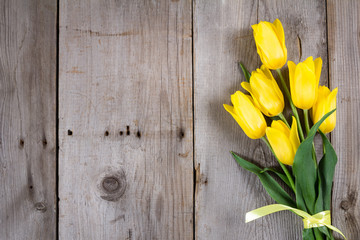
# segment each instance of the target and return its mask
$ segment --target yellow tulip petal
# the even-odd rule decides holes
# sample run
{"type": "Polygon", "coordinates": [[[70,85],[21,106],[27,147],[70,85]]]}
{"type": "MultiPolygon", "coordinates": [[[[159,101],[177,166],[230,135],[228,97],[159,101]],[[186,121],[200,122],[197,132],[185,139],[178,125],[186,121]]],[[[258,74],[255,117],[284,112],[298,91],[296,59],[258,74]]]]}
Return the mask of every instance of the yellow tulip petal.
{"type": "Polygon", "coordinates": [[[252,92],[250,83],[246,82],[242,82],[241,85],[244,89],[250,93],[252,92]]]}
{"type": "MultiPolygon", "coordinates": [[[[320,86],[318,89],[318,98],[312,109],[311,116],[314,123],[318,122],[325,114],[336,108],[336,97],[338,90],[336,87],[331,93],[330,90],[325,86],[320,86]]],[[[325,133],[329,133],[330,132],[335,128],[336,124],[336,111],[332,114],[326,119],[324,121],[320,126],[320,130],[325,133]]]]}
{"type": "Polygon", "coordinates": [[[316,104],[313,108],[313,119],[312,119],[314,123],[317,123],[326,113],[326,101],[318,99],[318,100],[316,104]]]}
{"type": "Polygon", "coordinates": [[[239,100],[241,99],[237,96],[240,94],[243,94],[239,91],[236,91],[235,93],[231,95],[231,101],[234,107],[236,106],[240,106],[241,102],[239,100]]]}
{"type": "Polygon", "coordinates": [[[292,90],[292,94],[294,105],[299,108],[304,109],[310,109],[314,105],[316,98],[316,81],[314,73],[305,63],[300,63],[296,66],[294,79],[292,81],[293,85],[291,86],[292,90]]]}
{"type": "Polygon", "coordinates": [[[252,89],[250,83],[246,82],[242,82],[241,85],[244,89],[250,93],[252,97],[251,97],[247,95],[253,104],[263,112],[263,110],[260,103],[258,102],[256,98],[254,98],[252,89]]]}
{"type": "Polygon", "coordinates": [[[307,58],[303,63],[308,66],[313,73],[315,73],[315,67],[313,59],[313,57],[311,56],[307,58]]]}
{"type": "Polygon", "coordinates": [[[281,131],[277,129],[269,127],[267,127],[266,130],[266,135],[276,155],[280,162],[287,165],[292,165],[295,154],[293,150],[293,148],[290,142],[288,137],[281,131]]]}
{"type": "MultiPolygon", "coordinates": [[[[318,89],[318,96],[316,101],[312,109],[311,116],[314,123],[318,122],[326,113],[326,100],[330,93],[330,90],[325,86],[320,86],[318,89]]],[[[322,128],[319,129],[322,130],[322,128]]]]}
{"type": "Polygon", "coordinates": [[[248,84],[244,84],[243,87],[247,89],[251,88],[251,94],[254,100],[256,106],[266,115],[270,117],[276,116],[282,112],[284,107],[284,102],[282,94],[278,86],[269,69],[263,64],[260,69],[253,71],[250,80],[250,88],[248,84]]]}
{"type": "Polygon", "coordinates": [[[226,111],[228,111],[241,127],[242,124],[240,123],[241,121],[241,120],[235,111],[235,108],[232,106],[225,104],[223,104],[224,107],[226,111]]]}
{"type": "Polygon", "coordinates": [[[292,123],[290,133],[290,141],[292,145],[294,153],[296,153],[297,150],[300,144],[300,141],[298,133],[297,122],[294,116],[292,116],[292,123]]]}
{"type": "Polygon", "coordinates": [[[285,39],[284,30],[282,24],[279,19],[276,19],[273,23],[274,26],[276,30],[276,33],[280,42],[285,45],[285,39]]]}
{"type": "MultiPolygon", "coordinates": [[[[321,124],[320,129],[322,131],[325,133],[329,133],[329,132],[333,131],[336,125],[336,111],[333,113],[321,124]]],[[[325,114],[331,111],[336,108],[336,97],[338,90],[336,87],[327,97],[325,101],[325,114]]]]}
{"type": "Polygon", "coordinates": [[[282,106],[281,109],[282,107],[281,113],[283,110],[285,105],[284,101],[284,97],[275,79],[273,77],[272,82],[273,88],[279,99],[282,106]]]}
{"type": "Polygon", "coordinates": [[[254,32],[257,32],[258,24],[253,24],[255,25],[251,25],[252,28],[254,32]]]}
{"type": "Polygon", "coordinates": [[[294,62],[290,61],[288,61],[289,78],[289,79],[291,94],[292,99],[294,100],[293,97],[295,97],[294,88],[295,83],[294,82],[294,78],[296,66],[294,62]]]}
{"type": "Polygon", "coordinates": [[[249,138],[256,139],[260,138],[265,135],[266,123],[264,117],[258,108],[255,107],[251,97],[239,91],[238,90],[235,94],[231,95],[231,100],[234,106],[233,112],[237,117],[234,119],[238,122],[240,126],[249,138]]]}
{"type": "Polygon", "coordinates": [[[272,24],[268,22],[261,22],[258,24],[257,31],[262,33],[260,34],[254,34],[255,40],[257,45],[261,51],[259,54],[261,59],[263,63],[267,65],[268,68],[273,69],[277,69],[282,67],[286,61],[286,57],[284,63],[284,52],[281,44],[276,34],[274,34],[274,30],[272,24]]]}
{"type": "Polygon", "coordinates": [[[315,74],[317,82],[317,84],[318,86],[319,82],[321,74],[322,65],[323,63],[321,58],[319,57],[314,60],[315,70],[315,74]]]}
{"type": "Polygon", "coordinates": [[[329,95],[330,95],[331,92],[328,87],[324,86],[319,86],[318,90],[319,98],[320,99],[324,99],[329,95]]]}
{"type": "MultiPolygon", "coordinates": [[[[246,125],[243,119],[240,118],[235,111],[234,107],[231,106],[226,104],[223,104],[224,107],[226,111],[228,111],[236,121],[246,134],[249,136],[248,134],[248,130],[246,125]],[[245,130],[244,128],[246,128],[246,132],[245,130]]],[[[251,133],[250,134],[251,136],[251,133]]]]}
{"type": "Polygon", "coordinates": [[[281,120],[274,120],[273,122],[272,120],[271,128],[277,129],[281,131],[288,137],[290,137],[290,130],[285,123],[281,120]]]}
{"type": "Polygon", "coordinates": [[[269,69],[264,65],[262,65],[260,69],[257,69],[259,73],[264,75],[267,79],[272,80],[270,79],[274,79],[274,78],[269,69]]]}
{"type": "Polygon", "coordinates": [[[329,109],[330,111],[336,108],[336,97],[338,92],[338,88],[335,88],[329,95],[330,109],[329,109]]]}
{"type": "Polygon", "coordinates": [[[234,118],[234,114],[235,116],[236,114],[234,110],[234,107],[226,104],[223,104],[223,106],[227,112],[228,111],[234,118]]]}

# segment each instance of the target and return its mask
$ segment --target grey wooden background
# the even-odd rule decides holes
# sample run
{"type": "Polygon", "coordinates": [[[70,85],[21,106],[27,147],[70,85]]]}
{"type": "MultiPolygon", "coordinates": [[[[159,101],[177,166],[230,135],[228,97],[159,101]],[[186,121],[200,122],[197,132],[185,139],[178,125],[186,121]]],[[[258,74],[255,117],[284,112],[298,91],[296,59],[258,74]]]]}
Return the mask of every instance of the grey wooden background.
{"type": "Polygon", "coordinates": [[[161,0],[157,1],[143,0],[0,0],[0,239],[295,239],[301,239],[302,221],[290,213],[277,213],[248,224],[243,223],[245,213],[258,207],[273,203],[254,176],[238,167],[228,152],[233,150],[264,166],[275,165],[275,160],[262,142],[248,139],[235,122],[223,109],[222,104],[230,102],[230,95],[240,88],[240,82],[244,80],[237,64],[240,60],[251,70],[260,65],[250,26],[261,20],[272,21],[278,17],[284,25],[289,60],[302,61],[310,55],[324,59],[321,82],[333,88],[338,87],[338,125],[330,137],[339,157],[333,191],[332,216],[334,225],[341,229],[350,240],[360,239],[360,214],[358,197],[360,162],[359,106],[360,102],[360,2],[355,0],[308,0],[300,1],[278,0],[161,0]]]}

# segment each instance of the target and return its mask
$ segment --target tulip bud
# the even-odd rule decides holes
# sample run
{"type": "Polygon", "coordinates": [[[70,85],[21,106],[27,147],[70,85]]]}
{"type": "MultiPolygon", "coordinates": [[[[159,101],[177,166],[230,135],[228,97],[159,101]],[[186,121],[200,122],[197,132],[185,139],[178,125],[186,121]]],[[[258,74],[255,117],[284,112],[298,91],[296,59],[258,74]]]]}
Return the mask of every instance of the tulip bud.
{"type": "Polygon", "coordinates": [[[308,57],[305,61],[295,65],[295,63],[291,61],[288,62],[291,96],[292,100],[295,106],[302,109],[310,109],[314,105],[317,98],[318,87],[321,73],[322,64],[322,60],[320,57],[314,60],[313,61],[313,57],[308,57]]]}
{"type": "Polygon", "coordinates": [[[250,93],[253,98],[255,105],[267,116],[271,117],[279,115],[283,111],[284,107],[284,98],[282,93],[276,81],[272,75],[269,69],[263,64],[260,69],[252,72],[249,83],[247,82],[241,82],[242,87],[250,93]]]}
{"type": "Polygon", "coordinates": [[[280,162],[287,165],[293,165],[294,158],[297,150],[300,144],[300,142],[298,134],[297,125],[295,117],[292,117],[292,125],[290,130],[283,121],[279,120],[274,120],[271,125],[271,127],[266,127],[266,135],[272,148],[273,148],[275,154],[280,162]]]}
{"type": "MultiPolygon", "coordinates": [[[[311,111],[311,116],[314,123],[314,124],[318,122],[325,114],[331,111],[336,108],[336,97],[338,90],[336,87],[331,93],[330,90],[325,86],[320,86],[318,90],[318,95],[317,100],[314,105],[311,111]]],[[[336,125],[336,110],[335,112],[331,114],[328,118],[326,118],[319,128],[323,133],[328,133],[332,131],[335,127],[336,125]]]]}
{"type": "Polygon", "coordinates": [[[240,126],[248,137],[252,139],[257,139],[263,137],[265,134],[265,130],[267,126],[264,117],[258,108],[256,108],[250,95],[245,95],[245,94],[237,90],[231,97],[231,101],[234,106],[230,106],[224,103],[224,108],[230,113],[240,126]]]}
{"type": "Polygon", "coordinates": [[[252,25],[254,38],[256,43],[257,51],[260,57],[262,62],[267,68],[272,69],[279,69],[284,66],[287,60],[287,49],[285,45],[285,37],[283,28],[281,23],[279,19],[276,19],[273,23],[262,21],[258,24],[252,25]]]}

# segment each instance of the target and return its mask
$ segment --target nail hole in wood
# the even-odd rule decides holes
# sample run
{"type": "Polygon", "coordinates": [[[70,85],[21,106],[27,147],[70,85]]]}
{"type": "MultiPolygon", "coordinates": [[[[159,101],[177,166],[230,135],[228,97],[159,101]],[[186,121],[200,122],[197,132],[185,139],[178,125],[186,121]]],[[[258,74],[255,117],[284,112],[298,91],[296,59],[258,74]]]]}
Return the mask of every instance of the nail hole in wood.
{"type": "Polygon", "coordinates": [[[123,135],[123,131],[121,131],[119,133],[121,137],[123,135]]]}
{"type": "Polygon", "coordinates": [[[127,131],[126,129],[126,135],[128,135],[129,137],[130,133],[130,127],[128,126],[126,127],[127,131]]]}
{"type": "Polygon", "coordinates": [[[47,140],[45,139],[44,138],[42,142],[44,147],[46,147],[47,143],[47,140]]]}
{"type": "Polygon", "coordinates": [[[22,148],[24,147],[24,140],[22,139],[20,139],[19,143],[19,147],[22,148]]]}
{"type": "Polygon", "coordinates": [[[180,128],[178,132],[178,137],[180,140],[184,138],[185,137],[185,133],[184,129],[180,128]]]}
{"type": "Polygon", "coordinates": [[[31,185],[28,187],[31,189],[33,189],[33,186],[31,185]]]}
{"type": "Polygon", "coordinates": [[[71,136],[73,135],[73,132],[70,130],[68,130],[68,135],[71,136]]]}
{"type": "Polygon", "coordinates": [[[141,132],[139,131],[138,130],[136,136],[139,138],[141,138],[141,132]]]}
{"type": "Polygon", "coordinates": [[[105,131],[104,136],[109,136],[109,132],[107,131],[105,131]]]}

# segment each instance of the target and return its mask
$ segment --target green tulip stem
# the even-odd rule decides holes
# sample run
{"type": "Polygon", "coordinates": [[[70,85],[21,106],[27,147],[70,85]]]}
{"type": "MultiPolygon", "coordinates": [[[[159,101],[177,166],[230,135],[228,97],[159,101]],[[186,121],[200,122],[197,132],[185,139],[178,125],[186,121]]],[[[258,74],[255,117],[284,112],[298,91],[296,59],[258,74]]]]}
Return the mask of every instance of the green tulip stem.
{"type": "MultiPolygon", "coordinates": [[[[308,111],[309,110],[305,109],[303,110],[304,114],[304,118],[306,131],[307,135],[309,134],[310,130],[309,122],[308,111]]],[[[311,144],[313,145],[312,149],[312,153],[313,159],[315,163],[315,166],[317,166],[317,160],[315,148],[314,142],[311,144]]]]}
{"type": "Polygon", "coordinates": [[[280,78],[282,86],[288,99],[292,110],[295,118],[296,118],[298,128],[301,141],[304,141],[304,136],[300,120],[297,110],[294,104],[293,104],[289,90],[286,84],[280,69],[278,69],[276,70],[280,78]]]}
{"type": "Polygon", "coordinates": [[[303,110],[304,116],[305,126],[307,135],[309,134],[310,128],[309,123],[308,110],[306,109],[303,110]]]}
{"type": "Polygon", "coordinates": [[[288,122],[284,116],[283,113],[280,113],[278,116],[287,126],[289,129],[291,128],[288,122]]]}
{"type": "Polygon", "coordinates": [[[269,148],[277,160],[280,165],[282,169],[286,175],[288,179],[292,189],[296,195],[296,191],[294,181],[290,173],[284,164],[280,162],[275,153],[268,140],[264,137],[261,138],[269,148]]]}

